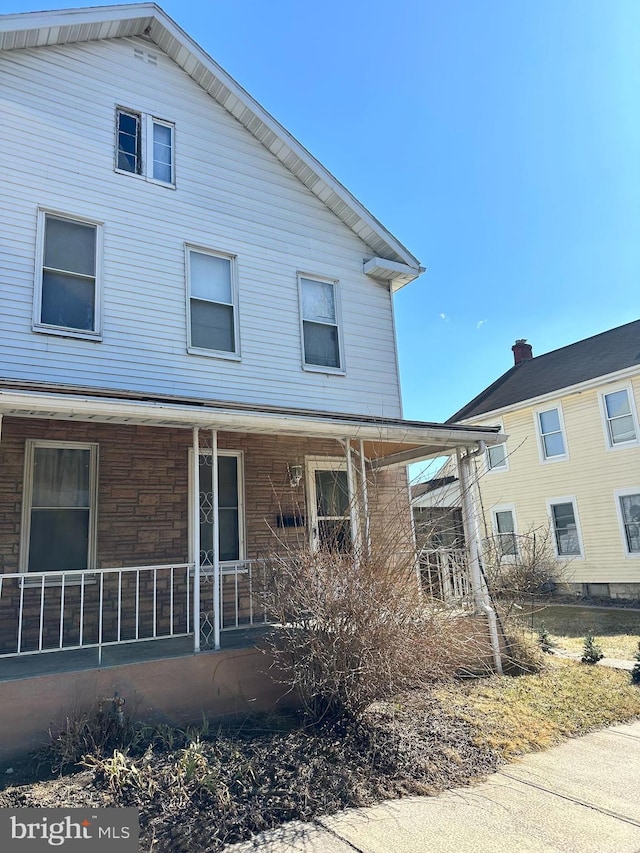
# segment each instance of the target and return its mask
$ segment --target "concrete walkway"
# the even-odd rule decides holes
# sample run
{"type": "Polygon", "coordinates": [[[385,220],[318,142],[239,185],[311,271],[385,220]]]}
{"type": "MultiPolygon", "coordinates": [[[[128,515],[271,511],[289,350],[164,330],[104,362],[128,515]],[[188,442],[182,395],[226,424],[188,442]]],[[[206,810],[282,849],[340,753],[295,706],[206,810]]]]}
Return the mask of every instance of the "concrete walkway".
{"type": "Polygon", "coordinates": [[[603,730],[568,742],[545,752],[531,754],[497,772],[485,782],[432,797],[417,797],[385,802],[371,808],[346,811],[310,824],[295,823],[257,837],[254,841],[224,848],[229,853],[358,853],[522,853],[640,853],[640,721],[603,730]]]}

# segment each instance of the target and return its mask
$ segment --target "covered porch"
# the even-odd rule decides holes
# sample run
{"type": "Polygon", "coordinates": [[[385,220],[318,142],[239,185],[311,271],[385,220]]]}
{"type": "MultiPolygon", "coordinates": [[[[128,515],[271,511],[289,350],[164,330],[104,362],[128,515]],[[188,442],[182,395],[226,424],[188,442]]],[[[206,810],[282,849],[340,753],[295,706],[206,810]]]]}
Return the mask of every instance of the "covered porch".
{"type": "Polygon", "coordinates": [[[260,596],[272,557],[293,554],[300,548],[352,549],[355,559],[372,547],[388,547],[390,555],[415,549],[406,464],[455,450],[461,453],[498,439],[492,430],[316,412],[242,406],[173,398],[151,399],[135,394],[114,396],[77,389],[4,386],[0,390],[2,487],[0,497],[0,679],[40,672],[111,665],[149,658],[214,651],[253,642],[269,620],[260,596]]]}

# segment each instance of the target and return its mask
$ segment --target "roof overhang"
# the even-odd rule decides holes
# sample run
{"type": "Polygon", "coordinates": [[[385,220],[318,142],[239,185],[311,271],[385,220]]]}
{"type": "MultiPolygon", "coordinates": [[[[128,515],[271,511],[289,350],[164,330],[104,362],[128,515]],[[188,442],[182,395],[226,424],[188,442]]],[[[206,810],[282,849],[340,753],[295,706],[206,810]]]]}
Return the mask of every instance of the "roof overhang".
{"type": "Polygon", "coordinates": [[[198,428],[230,432],[289,435],[310,438],[363,441],[365,454],[374,468],[403,467],[410,463],[452,453],[458,448],[477,447],[482,442],[493,444],[504,441],[504,436],[489,428],[467,427],[351,415],[280,409],[265,409],[206,401],[178,402],[146,398],[135,399],[113,396],[73,393],[0,388],[0,415],[19,418],[30,418],[185,429],[198,428]]]}
{"type": "Polygon", "coordinates": [[[396,290],[412,281],[425,271],[424,267],[415,268],[409,265],[383,259],[377,257],[364,262],[363,269],[366,274],[373,278],[389,281],[391,285],[392,290],[396,290]]]}
{"type": "Polygon", "coordinates": [[[232,115],[371,249],[372,254],[396,262],[403,268],[397,277],[391,277],[393,289],[397,289],[417,277],[423,271],[418,261],[356,198],[155,3],[134,4],[15,14],[0,16],[0,50],[11,50],[126,37],[139,37],[147,39],[165,53],[217,102],[232,115]]]}

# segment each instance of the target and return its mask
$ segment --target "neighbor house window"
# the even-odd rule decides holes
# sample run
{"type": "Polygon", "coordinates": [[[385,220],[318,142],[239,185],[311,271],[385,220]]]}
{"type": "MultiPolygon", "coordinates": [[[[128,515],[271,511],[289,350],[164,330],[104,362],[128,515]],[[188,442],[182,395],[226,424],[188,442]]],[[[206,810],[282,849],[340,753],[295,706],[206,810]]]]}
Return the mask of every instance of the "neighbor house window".
{"type": "Polygon", "coordinates": [[[549,500],[549,510],[556,549],[557,557],[582,556],[582,550],[575,502],[573,498],[549,500]]]}
{"type": "Polygon", "coordinates": [[[491,446],[487,448],[487,461],[489,470],[503,470],[507,468],[507,461],[506,444],[502,444],[491,446]]]}
{"type": "Polygon", "coordinates": [[[554,407],[537,413],[537,422],[541,452],[543,460],[549,460],[560,459],[566,456],[565,440],[563,431],[561,413],[559,407],[554,407]]]}
{"type": "Polygon", "coordinates": [[[301,306],[304,365],[316,368],[328,368],[334,371],[340,371],[343,366],[342,362],[337,299],[337,283],[333,281],[323,280],[300,276],[299,281],[301,306]]]}
{"type": "Polygon", "coordinates": [[[56,443],[27,440],[26,444],[21,559],[21,571],[37,572],[83,570],[93,566],[95,559],[95,513],[98,446],[94,444],[56,443]]]}
{"type": "Polygon", "coordinates": [[[602,395],[603,409],[606,424],[607,438],[609,446],[613,447],[637,442],[637,425],[629,391],[625,388],[602,395]]]}
{"type": "Polygon", "coordinates": [[[189,322],[188,335],[188,350],[203,353],[233,356],[238,354],[237,307],[234,258],[204,250],[187,247],[188,307],[189,322]]]}
{"type": "Polygon", "coordinates": [[[618,505],[622,526],[626,552],[630,555],[640,556],[640,489],[617,492],[618,505]]]}
{"type": "Polygon", "coordinates": [[[175,183],[174,151],[175,147],[175,129],[172,123],[139,112],[122,109],[116,109],[116,166],[118,170],[144,176],[152,180],[171,185],[175,183]]]}
{"type": "Polygon", "coordinates": [[[97,223],[42,211],[39,215],[39,260],[37,271],[34,306],[34,327],[41,331],[61,332],[65,330],[80,336],[98,334],[100,321],[99,263],[101,253],[101,226],[97,223]]]}
{"type": "MultiPolygon", "coordinates": [[[[508,460],[506,442],[505,443],[489,446],[486,448],[486,460],[488,471],[504,470],[508,470],[508,460]]],[[[500,432],[504,433],[504,428],[503,424],[500,424],[500,432]]]]}
{"type": "Polygon", "coordinates": [[[517,544],[515,530],[515,520],[513,507],[495,507],[492,512],[493,516],[493,524],[497,543],[496,551],[499,557],[513,557],[517,556],[517,544]]]}

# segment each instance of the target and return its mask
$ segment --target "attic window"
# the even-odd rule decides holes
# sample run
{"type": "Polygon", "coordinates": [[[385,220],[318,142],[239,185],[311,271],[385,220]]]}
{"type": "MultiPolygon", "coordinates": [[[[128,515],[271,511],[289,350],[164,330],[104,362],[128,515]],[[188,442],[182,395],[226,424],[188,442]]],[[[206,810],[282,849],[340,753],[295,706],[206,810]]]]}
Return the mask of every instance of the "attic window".
{"type": "Polygon", "coordinates": [[[172,186],[175,184],[174,146],[175,129],[173,124],[144,113],[118,108],[116,112],[116,170],[142,176],[149,180],[172,186]]]}

